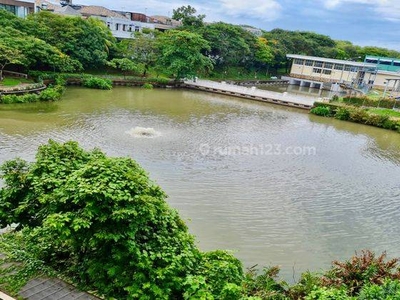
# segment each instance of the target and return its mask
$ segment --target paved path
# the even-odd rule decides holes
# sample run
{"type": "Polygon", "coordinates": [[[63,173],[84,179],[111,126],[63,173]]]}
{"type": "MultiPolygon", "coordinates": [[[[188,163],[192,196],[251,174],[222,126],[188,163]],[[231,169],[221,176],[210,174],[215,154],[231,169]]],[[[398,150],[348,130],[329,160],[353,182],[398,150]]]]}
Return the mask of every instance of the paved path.
{"type": "MultiPolygon", "coordinates": [[[[21,290],[18,295],[24,299],[31,300],[96,300],[101,299],[94,296],[84,292],[78,290],[73,286],[68,284],[61,280],[53,278],[36,278],[29,281],[21,290]]],[[[13,262],[7,262],[7,263],[0,265],[0,268],[5,269],[12,266],[17,266],[21,264],[13,262]]],[[[0,300],[15,300],[15,299],[5,294],[0,291],[0,300]]],[[[2,253],[0,253],[0,260],[4,260],[8,257],[2,253]]],[[[0,233],[1,234],[7,231],[7,229],[2,229],[0,233]]]]}
{"type": "Polygon", "coordinates": [[[315,101],[321,100],[317,98],[298,95],[291,95],[288,93],[282,93],[258,89],[254,87],[246,87],[223,83],[216,82],[207,80],[201,80],[197,79],[195,83],[193,80],[188,80],[184,81],[187,88],[191,88],[210,92],[229,95],[253,100],[277,104],[305,109],[311,109],[315,101]]]}
{"type": "Polygon", "coordinates": [[[84,292],[79,291],[72,286],[58,279],[38,278],[30,281],[28,283],[18,294],[25,299],[30,300],[95,300],[100,299],[84,292]]]}

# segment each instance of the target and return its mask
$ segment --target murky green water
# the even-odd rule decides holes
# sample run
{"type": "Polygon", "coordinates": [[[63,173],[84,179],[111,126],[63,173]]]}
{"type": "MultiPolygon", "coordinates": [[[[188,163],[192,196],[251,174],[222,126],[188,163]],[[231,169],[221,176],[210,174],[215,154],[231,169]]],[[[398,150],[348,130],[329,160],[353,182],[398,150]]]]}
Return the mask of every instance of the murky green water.
{"type": "Polygon", "coordinates": [[[169,203],[179,210],[204,250],[220,248],[235,250],[246,266],[278,264],[282,266],[282,276],[291,280],[294,267],[296,277],[306,269],[317,270],[328,266],[333,259],[347,258],[357,250],[368,248],[377,251],[387,250],[390,256],[400,256],[400,134],[371,127],[309,115],[304,111],[217,95],[183,90],[147,90],[131,88],[116,88],[112,91],[100,91],[69,87],[63,100],[56,103],[0,106],[0,162],[19,156],[28,159],[33,159],[37,146],[51,138],[58,141],[77,140],[86,148],[100,147],[110,155],[134,157],[169,194],[169,203]],[[161,135],[153,138],[135,137],[130,134],[135,127],[152,128],[161,135]]]}

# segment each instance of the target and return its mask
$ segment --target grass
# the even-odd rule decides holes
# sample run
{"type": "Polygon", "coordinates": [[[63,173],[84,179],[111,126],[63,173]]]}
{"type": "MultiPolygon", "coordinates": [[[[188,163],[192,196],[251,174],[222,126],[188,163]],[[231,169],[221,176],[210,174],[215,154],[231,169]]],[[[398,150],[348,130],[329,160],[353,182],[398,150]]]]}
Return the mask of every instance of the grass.
{"type": "Polygon", "coordinates": [[[368,112],[379,115],[384,115],[392,117],[399,118],[400,120],[400,111],[398,111],[391,109],[390,109],[372,108],[367,110],[369,111],[368,112]]]}
{"type": "Polygon", "coordinates": [[[16,86],[22,83],[33,83],[33,81],[28,79],[23,78],[19,78],[7,77],[2,80],[4,81],[0,81],[0,86],[2,86],[11,87],[16,86]]]}

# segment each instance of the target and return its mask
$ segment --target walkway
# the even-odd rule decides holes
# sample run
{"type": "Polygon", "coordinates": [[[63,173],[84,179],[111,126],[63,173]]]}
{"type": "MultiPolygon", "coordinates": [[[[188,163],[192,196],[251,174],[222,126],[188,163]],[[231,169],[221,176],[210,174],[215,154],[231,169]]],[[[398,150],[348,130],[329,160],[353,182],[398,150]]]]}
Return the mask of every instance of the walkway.
{"type": "Polygon", "coordinates": [[[291,95],[287,93],[281,93],[258,89],[254,87],[246,87],[229,84],[222,82],[222,83],[206,80],[198,80],[195,81],[189,80],[184,81],[185,87],[204,91],[222,94],[244,98],[264,102],[305,109],[310,110],[313,106],[314,102],[321,99],[298,95],[291,95]]]}

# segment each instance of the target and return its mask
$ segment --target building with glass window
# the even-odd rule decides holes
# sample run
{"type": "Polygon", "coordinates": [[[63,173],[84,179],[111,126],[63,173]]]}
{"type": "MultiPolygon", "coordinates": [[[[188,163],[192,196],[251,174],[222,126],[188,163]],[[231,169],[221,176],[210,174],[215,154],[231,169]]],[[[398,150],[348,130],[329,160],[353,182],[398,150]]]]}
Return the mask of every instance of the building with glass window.
{"type": "Polygon", "coordinates": [[[376,64],[378,70],[383,71],[396,72],[400,72],[400,58],[391,58],[385,57],[373,56],[367,55],[365,58],[364,62],[376,64]]]}
{"type": "Polygon", "coordinates": [[[293,60],[289,77],[285,77],[292,84],[298,84],[302,86],[306,86],[335,91],[339,91],[341,87],[349,87],[361,90],[365,92],[372,88],[397,90],[400,80],[400,59],[372,56],[366,56],[364,62],[358,62],[309,56],[288,54],[287,58],[293,60]]]}
{"type": "Polygon", "coordinates": [[[299,84],[302,86],[307,86],[335,91],[339,91],[342,84],[343,85],[363,90],[371,88],[375,81],[377,73],[377,69],[375,64],[334,59],[309,56],[288,54],[287,58],[292,59],[292,65],[289,78],[291,84],[299,84]]]}
{"type": "Polygon", "coordinates": [[[0,0],[0,9],[4,9],[11,12],[19,17],[25,18],[28,14],[35,12],[35,1],[33,0],[26,0],[22,1],[14,0],[0,0]]]}

